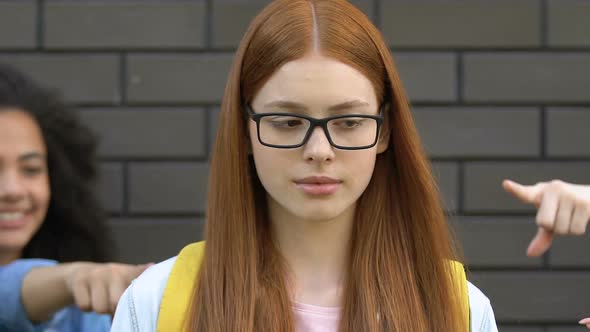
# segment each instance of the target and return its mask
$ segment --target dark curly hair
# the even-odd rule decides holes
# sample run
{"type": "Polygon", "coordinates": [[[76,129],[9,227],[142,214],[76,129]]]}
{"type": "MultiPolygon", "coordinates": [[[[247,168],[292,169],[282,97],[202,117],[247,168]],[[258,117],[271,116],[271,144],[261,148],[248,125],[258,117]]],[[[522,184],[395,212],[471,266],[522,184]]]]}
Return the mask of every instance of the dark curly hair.
{"type": "Polygon", "coordinates": [[[103,262],[111,260],[112,242],[106,222],[106,215],[100,205],[95,190],[95,182],[97,175],[97,160],[96,156],[97,138],[79,119],[76,112],[66,105],[57,91],[43,87],[16,69],[0,63],[0,109],[10,107],[16,108],[24,111],[33,117],[40,128],[47,148],[47,159],[51,196],[47,213],[41,227],[24,249],[22,258],[45,258],[65,262],[82,260],[87,261],[103,262]]]}

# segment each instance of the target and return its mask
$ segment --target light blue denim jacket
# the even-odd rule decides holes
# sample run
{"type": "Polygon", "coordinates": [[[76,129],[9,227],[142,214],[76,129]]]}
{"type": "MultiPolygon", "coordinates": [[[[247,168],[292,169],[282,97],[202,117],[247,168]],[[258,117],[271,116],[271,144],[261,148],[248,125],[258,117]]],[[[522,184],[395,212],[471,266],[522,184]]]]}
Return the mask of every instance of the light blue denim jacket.
{"type": "Polygon", "coordinates": [[[58,312],[49,320],[36,325],[28,319],[21,298],[21,293],[22,283],[25,276],[32,268],[55,265],[56,261],[40,259],[21,259],[0,267],[0,332],[16,331],[21,332],[101,332],[110,331],[111,316],[83,312],[74,306],[67,307],[58,312]]]}
{"type": "MultiPolygon", "coordinates": [[[[136,279],[132,283],[123,294],[120,300],[115,314],[111,331],[116,332],[156,332],[157,321],[161,299],[171,270],[176,258],[171,258],[163,262],[153,266],[148,269],[136,279]]],[[[471,315],[471,331],[476,332],[498,332],[493,311],[488,298],[476,287],[472,284],[468,283],[469,296],[471,315]]]]}

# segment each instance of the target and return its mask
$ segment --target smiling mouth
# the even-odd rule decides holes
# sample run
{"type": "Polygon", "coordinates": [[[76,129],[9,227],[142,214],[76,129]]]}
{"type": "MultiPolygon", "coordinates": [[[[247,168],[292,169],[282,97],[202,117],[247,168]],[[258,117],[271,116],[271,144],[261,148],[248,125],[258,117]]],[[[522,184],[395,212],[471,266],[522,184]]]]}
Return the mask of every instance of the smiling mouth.
{"type": "Polygon", "coordinates": [[[22,212],[0,212],[0,229],[5,230],[14,230],[22,228],[27,223],[27,219],[28,213],[22,212]]]}
{"type": "Polygon", "coordinates": [[[25,214],[24,212],[0,212],[0,221],[11,221],[20,219],[24,218],[25,214]]]}

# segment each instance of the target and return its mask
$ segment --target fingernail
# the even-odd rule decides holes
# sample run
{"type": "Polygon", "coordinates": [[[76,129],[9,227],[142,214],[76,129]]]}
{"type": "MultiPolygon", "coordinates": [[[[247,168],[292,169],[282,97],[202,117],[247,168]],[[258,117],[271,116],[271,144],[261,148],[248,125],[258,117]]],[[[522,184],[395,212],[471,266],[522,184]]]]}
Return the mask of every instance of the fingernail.
{"type": "Polygon", "coordinates": [[[585,318],[579,321],[579,324],[584,325],[590,324],[590,316],[589,318],[585,318]]]}

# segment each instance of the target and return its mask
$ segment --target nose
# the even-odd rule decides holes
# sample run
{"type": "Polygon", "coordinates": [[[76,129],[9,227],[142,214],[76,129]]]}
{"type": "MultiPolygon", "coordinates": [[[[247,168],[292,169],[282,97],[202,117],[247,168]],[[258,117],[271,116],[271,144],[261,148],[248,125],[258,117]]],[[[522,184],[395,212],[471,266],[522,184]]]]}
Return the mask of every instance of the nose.
{"type": "Polygon", "coordinates": [[[21,199],[25,194],[25,189],[21,179],[17,172],[4,171],[0,173],[0,200],[6,200],[13,201],[21,199]]]}
{"type": "Polygon", "coordinates": [[[322,162],[331,161],[334,157],[334,149],[330,143],[322,127],[317,127],[312,131],[311,136],[304,146],[303,155],[304,159],[310,161],[317,161],[322,162]]]}

